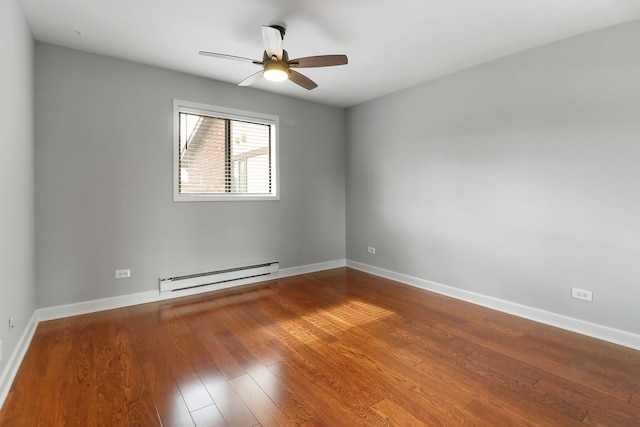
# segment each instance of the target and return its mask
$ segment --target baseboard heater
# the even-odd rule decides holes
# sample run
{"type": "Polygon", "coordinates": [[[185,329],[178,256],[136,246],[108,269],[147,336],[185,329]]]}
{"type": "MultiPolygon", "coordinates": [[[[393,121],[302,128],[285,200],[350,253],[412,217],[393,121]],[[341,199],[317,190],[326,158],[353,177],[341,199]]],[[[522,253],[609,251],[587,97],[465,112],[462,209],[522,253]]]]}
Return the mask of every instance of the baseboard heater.
{"type": "Polygon", "coordinates": [[[279,270],[279,261],[272,261],[264,263],[227,269],[203,273],[200,273],[160,279],[160,292],[172,292],[236,281],[246,281],[249,279],[272,275],[279,270]]]}

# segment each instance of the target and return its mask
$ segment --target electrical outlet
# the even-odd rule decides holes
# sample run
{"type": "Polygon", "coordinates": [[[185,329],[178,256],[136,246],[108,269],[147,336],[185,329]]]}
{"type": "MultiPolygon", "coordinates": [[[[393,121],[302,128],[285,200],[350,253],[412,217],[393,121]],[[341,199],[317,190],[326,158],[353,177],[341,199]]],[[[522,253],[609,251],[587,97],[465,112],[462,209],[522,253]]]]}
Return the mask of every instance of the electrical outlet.
{"type": "Polygon", "coordinates": [[[15,321],[13,316],[10,316],[9,321],[8,319],[9,327],[9,331],[12,335],[15,328],[15,321]]]}
{"type": "Polygon", "coordinates": [[[367,250],[369,254],[375,254],[375,247],[368,247],[367,250]]]}
{"type": "Polygon", "coordinates": [[[572,291],[571,296],[574,298],[592,302],[592,291],[579,289],[577,288],[572,288],[572,291]]]}
{"type": "Polygon", "coordinates": [[[115,273],[115,279],[131,278],[131,270],[129,269],[123,269],[121,270],[116,270],[115,273]]]}

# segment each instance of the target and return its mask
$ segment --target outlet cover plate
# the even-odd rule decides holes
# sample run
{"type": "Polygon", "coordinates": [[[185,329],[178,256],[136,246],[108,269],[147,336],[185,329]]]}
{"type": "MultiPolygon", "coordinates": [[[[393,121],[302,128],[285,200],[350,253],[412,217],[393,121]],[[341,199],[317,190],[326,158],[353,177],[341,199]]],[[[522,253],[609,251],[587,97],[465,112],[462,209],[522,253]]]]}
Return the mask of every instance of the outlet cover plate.
{"type": "Polygon", "coordinates": [[[572,288],[571,296],[574,298],[592,302],[593,298],[592,291],[575,288],[572,288]]]}
{"type": "Polygon", "coordinates": [[[115,279],[131,278],[131,270],[129,269],[122,269],[120,270],[116,270],[115,273],[115,279]]]}

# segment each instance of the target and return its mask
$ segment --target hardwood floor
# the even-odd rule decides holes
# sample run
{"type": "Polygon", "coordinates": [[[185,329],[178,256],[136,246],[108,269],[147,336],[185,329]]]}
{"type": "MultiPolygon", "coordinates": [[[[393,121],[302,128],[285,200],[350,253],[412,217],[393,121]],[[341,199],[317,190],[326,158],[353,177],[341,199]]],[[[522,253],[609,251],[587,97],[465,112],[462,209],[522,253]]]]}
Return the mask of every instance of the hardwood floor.
{"type": "Polygon", "coordinates": [[[346,268],[277,280],[257,286],[143,305],[40,323],[0,415],[0,426],[305,426],[418,426],[422,425],[561,426],[585,425],[640,426],[640,352],[596,340],[434,294],[346,268]]]}

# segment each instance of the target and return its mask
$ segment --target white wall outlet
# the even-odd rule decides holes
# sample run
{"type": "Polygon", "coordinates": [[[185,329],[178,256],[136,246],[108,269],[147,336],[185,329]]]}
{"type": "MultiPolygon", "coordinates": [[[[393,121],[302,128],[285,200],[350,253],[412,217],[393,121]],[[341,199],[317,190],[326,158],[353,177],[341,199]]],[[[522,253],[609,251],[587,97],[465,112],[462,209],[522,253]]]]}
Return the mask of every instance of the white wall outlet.
{"type": "Polygon", "coordinates": [[[592,291],[579,289],[577,288],[572,288],[571,297],[591,302],[592,300],[592,291]]]}
{"type": "Polygon", "coordinates": [[[115,273],[115,279],[131,278],[131,270],[129,269],[123,269],[121,270],[116,270],[115,273]]]}
{"type": "Polygon", "coordinates": [[[375,254],[375,247],[368,247],[367,250],[369,254],[375,254]]]}

